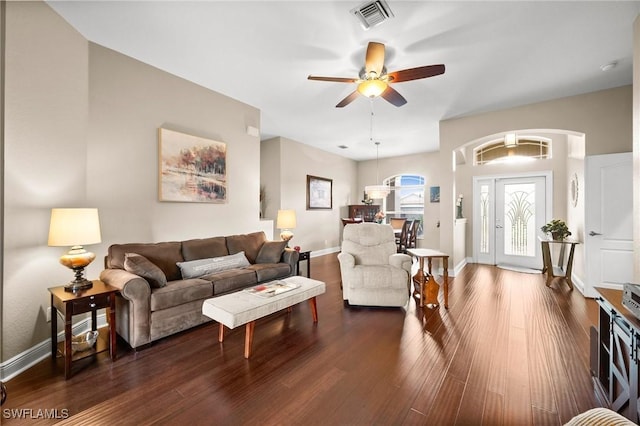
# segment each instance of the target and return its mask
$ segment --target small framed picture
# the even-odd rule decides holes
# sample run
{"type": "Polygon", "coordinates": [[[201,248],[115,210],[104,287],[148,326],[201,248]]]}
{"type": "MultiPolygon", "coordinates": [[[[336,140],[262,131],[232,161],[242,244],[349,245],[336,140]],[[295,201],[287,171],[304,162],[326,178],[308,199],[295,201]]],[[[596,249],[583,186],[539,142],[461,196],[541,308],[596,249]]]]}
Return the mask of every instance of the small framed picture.
{"type": "Polygon", "coordinates": [[[325,178],[315,176],[307,175],[307,195],[306,199],[307,203],[307,210],[320,209],[332,210],[332,180],[325,178]]]}
{"type": "Polygon", "coordinates": [[[434,186],[430,187],[430,202],[433,203],[439,203],[440,201],[440,187],[438,186],[434,186]]]}

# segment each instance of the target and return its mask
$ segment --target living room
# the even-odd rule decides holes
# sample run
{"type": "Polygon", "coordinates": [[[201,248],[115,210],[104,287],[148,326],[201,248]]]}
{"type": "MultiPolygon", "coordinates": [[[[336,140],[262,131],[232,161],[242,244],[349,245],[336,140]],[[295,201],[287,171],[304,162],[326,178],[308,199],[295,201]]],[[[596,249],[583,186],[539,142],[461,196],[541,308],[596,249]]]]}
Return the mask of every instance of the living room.
{"type": "MultiPolygon", "coordinates": [[[[3,42],[3,188],[2,331],[0,339],[3,378],[11,377],[48,355],[47,309],[50,302],[47,288],[68,281],[71,272],[58,264],[60,250],[46,245],[51,208],[73,206],[98,207],[103,241],[91,247],[98,257],[85,271],[90,278],[99,276],[108,246],[115,243],[172,241],[263,230],[273,239],[275,212],[280,208],[294,208],[298,214],[295,241],[318,257],[339,251],[345,206],[360,203],[364,186],[375,180],[377,173],[386,177],[409,171],[422,173],[431,186],[440,186],[441,203],[425,206],[425,214],[438,220],[430,220],[425,231],[441,250],[456,254],[452,264],[463,265],[471,254],[469,233],[464,247],[456,247],[453,239],[455,194],[472,192],[471,181],[447,167],[464,144],[477,144],[482,138],[512,129],[562,129],[585,134],[585,156],[630,151],[638,144],[638,71],[633,75],[635,84],[440,122],[440,151],[376,160],[357,161],[281,136],[264,141],[246,131],[249,126],[260,130],[263,111],[91,42],[74,29],[45,2],[10,2],[3,4],[4,37],[3,42]],[[158,128],[167,128],[228,143],[228,202],[224,204],[166,203],[158,202],[158,128]],[[333,179],[333,210],[307,211],[305,205],[306,174],[333,179]],[[261,220],[258,198],[263,183],[270,201],[261,220]]],[[[557,188],[566,188],[569,174],[558,170],[557,188]]],[[[585,278],[584,264],[576,268],[576,275],[585,278]]],[[[556,214],[567,213],[567,207],[558,203],[556,214]]],[[[636,40],[634,59],[640,57],[636,40]]],[[[548,164],[529,169],[550,168],[548,164]]]]}

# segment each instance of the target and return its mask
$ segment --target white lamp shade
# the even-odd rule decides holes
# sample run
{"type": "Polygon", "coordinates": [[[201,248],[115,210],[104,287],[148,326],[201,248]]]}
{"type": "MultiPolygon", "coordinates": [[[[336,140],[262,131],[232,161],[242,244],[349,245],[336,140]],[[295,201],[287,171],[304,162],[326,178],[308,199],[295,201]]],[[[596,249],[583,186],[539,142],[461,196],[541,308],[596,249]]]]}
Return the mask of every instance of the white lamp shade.
{"type": "Polygon", "coordinates": [[[51,212],[51,216],[48,241],[48,246],[72,246],[96,244],[101,242],[101,237],[98,210],[95,208],[54,208],[51,212]]]}
{"type": "Polygon", "coordinates": [[[279,229],[294,229],[296,226],[296,215],[295,210],[280,210],[278,211],[276,227],[279,229]]]}

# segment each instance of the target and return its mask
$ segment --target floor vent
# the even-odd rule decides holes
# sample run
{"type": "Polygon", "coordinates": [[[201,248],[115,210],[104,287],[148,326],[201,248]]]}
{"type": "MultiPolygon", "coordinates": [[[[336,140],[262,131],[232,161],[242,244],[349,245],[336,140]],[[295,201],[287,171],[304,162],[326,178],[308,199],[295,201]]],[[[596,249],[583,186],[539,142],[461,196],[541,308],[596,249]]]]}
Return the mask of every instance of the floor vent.
{"type": "Polygon", "coordinates": [[[394,16],[387,3],[383,0],[378,0],[371,2],[367,2],[351,10],[351,13],[355,15],[359,20],[362,26],[365,30],[377,25],[394,16]]]}

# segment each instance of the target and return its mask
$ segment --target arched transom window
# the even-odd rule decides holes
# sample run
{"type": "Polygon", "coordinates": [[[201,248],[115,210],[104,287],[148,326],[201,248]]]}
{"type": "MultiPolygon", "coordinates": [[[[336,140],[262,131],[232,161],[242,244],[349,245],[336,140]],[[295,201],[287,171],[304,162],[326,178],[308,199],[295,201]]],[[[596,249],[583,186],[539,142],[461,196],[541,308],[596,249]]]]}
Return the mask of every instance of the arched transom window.
{"type": "Polygon", "coordinates": [[[547,159],[551,158],[551,140],[543,137],[527,136],[522,136],[511,133],[500,139],[491,141],[479,146],[474,149],[474,165],[531,161],[539,159],[547,159]]]}

